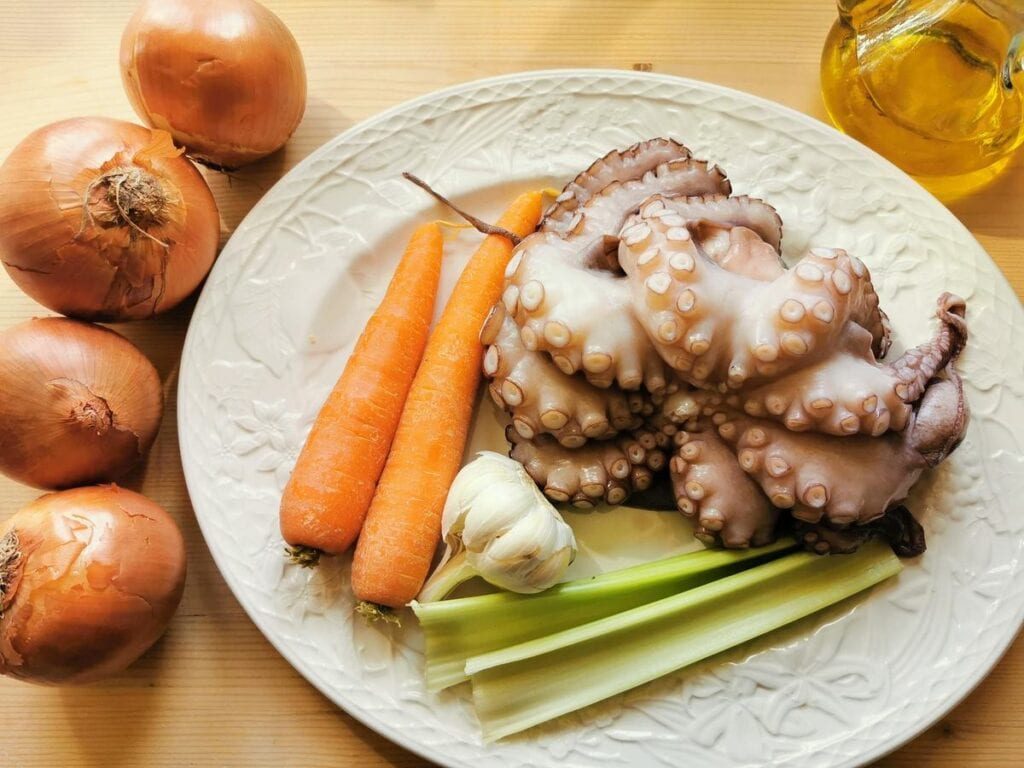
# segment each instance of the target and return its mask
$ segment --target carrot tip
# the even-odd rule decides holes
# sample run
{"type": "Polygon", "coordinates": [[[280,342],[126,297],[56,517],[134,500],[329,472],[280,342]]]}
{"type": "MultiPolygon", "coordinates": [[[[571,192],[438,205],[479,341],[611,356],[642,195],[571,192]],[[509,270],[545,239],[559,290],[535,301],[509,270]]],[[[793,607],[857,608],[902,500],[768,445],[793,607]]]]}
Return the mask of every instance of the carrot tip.
{"type": "Polygon", "coordinates": [[[549,197],[556,198],[561,194],[561,190],[553,187],[547,187],[540,190],[539,191],[541,195],[549,197]]]}
{"type": "Polygon", "coordinates": [[[397,614],[389,607],[366,601],[359,601],[355,608],[356,612],[371,622],[383,621],[397,626],[401,626],[401,621],[397,614]]]}
{"type": "Polygon", "coordinates": [[[319,563],[320,557],[324,553],[320,550],[300,545],[285,547],[284,551],[290,562],[305,568],[311,568],[316,567],[319,563]]]}

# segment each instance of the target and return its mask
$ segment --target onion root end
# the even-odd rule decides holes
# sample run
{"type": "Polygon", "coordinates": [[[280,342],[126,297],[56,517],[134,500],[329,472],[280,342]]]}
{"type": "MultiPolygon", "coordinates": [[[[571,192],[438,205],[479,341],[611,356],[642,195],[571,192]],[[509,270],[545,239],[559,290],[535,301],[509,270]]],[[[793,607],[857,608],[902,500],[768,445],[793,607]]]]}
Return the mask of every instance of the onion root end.
{"type": "Polygon", "coordinates": [[[120,165],[100,175],[90,183],[85,192],[80,233],[89,225],[96,223],[104,227],[128,227],[166,249],[171,246],[147,231],[146,227],[159,226],[167,222],[168,197],[160,181],[152,174],[135,165],[120,165]]]}

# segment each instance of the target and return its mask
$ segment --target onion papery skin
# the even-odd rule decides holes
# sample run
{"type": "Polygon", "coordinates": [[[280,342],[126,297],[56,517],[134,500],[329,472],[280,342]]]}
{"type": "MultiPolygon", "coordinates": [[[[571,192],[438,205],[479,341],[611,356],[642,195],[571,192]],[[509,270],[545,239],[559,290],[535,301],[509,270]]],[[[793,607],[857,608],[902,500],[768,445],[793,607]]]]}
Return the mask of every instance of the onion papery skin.
{"type": "Polygon", "coordinates": [[[150,361],[131,342],[107,328],[64,318],[33,319],[0,333],[0,472],[22,483],[41,488],[64,488],[111,480],[123,475],[141,460],[154,441],[161,422],[163,398],[160,376],[150,361]]]}
{"type": "Polygon", "coordinates": [[[6,543],[7,557],[0,560],[0,589],[4,590],[0,599],[0,673],[34,683],[85,683],[118,673],[135,661],[163,635],[180,602],[186,578],[186,553],[181,531],[167,512],[142,495],[114,486],[93,486],[44,495],[13,515],[0,529],[0,552],[6,543]]]}
{"type": "Polygon", "coordinates": [[[284,145],[302,120],[306,101],[306,74],[301,52],[292,34],[276,15],[252,0],[144,0],[130,20],[122,36],[120,56],[122,78],[130,103],[145,123],[166,130],[199,161],[223,169],[233,169],[261,159],[284,145]]]}
{"type": "Polygon", "coordinates": [[[127,122],[99,117],[82,117],[58,122],[36,130],[15,147],[0,169],[0,258],[16,285],[37,301],[60,314],[97,321],[123,321],[148,317],[176,306],[200,284],[216,257],[220,226],[217,205],[202,175],[173,143],[169,134],[127,122]],[[115,202],[130,216],[133,225],[118,211],[115,202]]]}

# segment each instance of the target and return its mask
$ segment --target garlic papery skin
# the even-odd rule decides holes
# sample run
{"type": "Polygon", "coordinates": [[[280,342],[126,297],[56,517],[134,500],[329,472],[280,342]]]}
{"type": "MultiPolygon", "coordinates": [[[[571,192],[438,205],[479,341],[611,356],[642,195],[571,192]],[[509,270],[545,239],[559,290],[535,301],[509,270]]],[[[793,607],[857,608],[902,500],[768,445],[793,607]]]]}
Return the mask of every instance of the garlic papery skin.
{"type": "Polygon", "coordinates": [[[422,603],[441,599],[459,584],[473,576],[479,576],[494,586],[518,593],[537,593],[559,582],[576,555],[576,542],[571,528],[540,491],[519,462],[495,452],[483,451],[460,471],[449,490],[442,517],[442,533],[446,546],[444,557],[424,586],[418,598],[422,603]]]}

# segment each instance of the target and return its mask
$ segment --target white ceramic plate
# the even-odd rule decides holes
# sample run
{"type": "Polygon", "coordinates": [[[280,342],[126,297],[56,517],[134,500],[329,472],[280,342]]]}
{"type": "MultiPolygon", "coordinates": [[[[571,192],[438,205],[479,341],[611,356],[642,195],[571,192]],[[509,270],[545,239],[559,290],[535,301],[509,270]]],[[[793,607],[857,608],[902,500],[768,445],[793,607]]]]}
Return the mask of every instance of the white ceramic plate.
{"type": "MultiPolygon", "coordinates": [[[[178,406],[182,459],[195,512],[217,564],[243,607],[280,652],[324,694],[372,728],[433,761],[450,766],[737,765],[838,766],[864,763],[907,741],[952,708],[992,667],[1021,625],[1024,468],[1019,432],[1024,423],[1024,320],[1020,304],[991,260],[952,215],[891,164],[816,121],[768,102],[715,86],[665,76],[601,71],[528,73],[474,83],[419,98],[351,129],[314,153],[277,184],[251,212],[221,254],[196,308],[183,354],[178,406]],[[424,692],[420,636],[411,617],[400,631],[353,618],[346,559],[325,562],[315,573],[285,564],[277,520],[278,498],[309,425],[383,290],[413,224],[442,214],[422,192],[401,180],[400,172],[411,169],[483,216],[494,216],[518,190],[562,183],[607,150],[653,136],[672,136],[727,170],[736,192],[763,197],[779,210],[785,223],[785,253],[790,260],[809,244],[845,247],[867,262],[897,333],[897,352],[928,337],[935,297],[945,288],[966,297],[972,338],[961,364],[974,417],[966,440],[950,460],[918,485],[911,506],[925,522],[930,549],[892,582],[760,641],[496,745],[481,745],[466,685],[438,696],[424,692]]],[[[599,571],[693,547],[685,523],[676,515],[629,510],[568,514],[583,546],[574,574],[599,571]]],[[[474,445],[504,448],[493,407],[480,407],[474,445]]],[[[446,264],[443,288],[446,294],[475,237],[463,234],[446,264]]]]}

